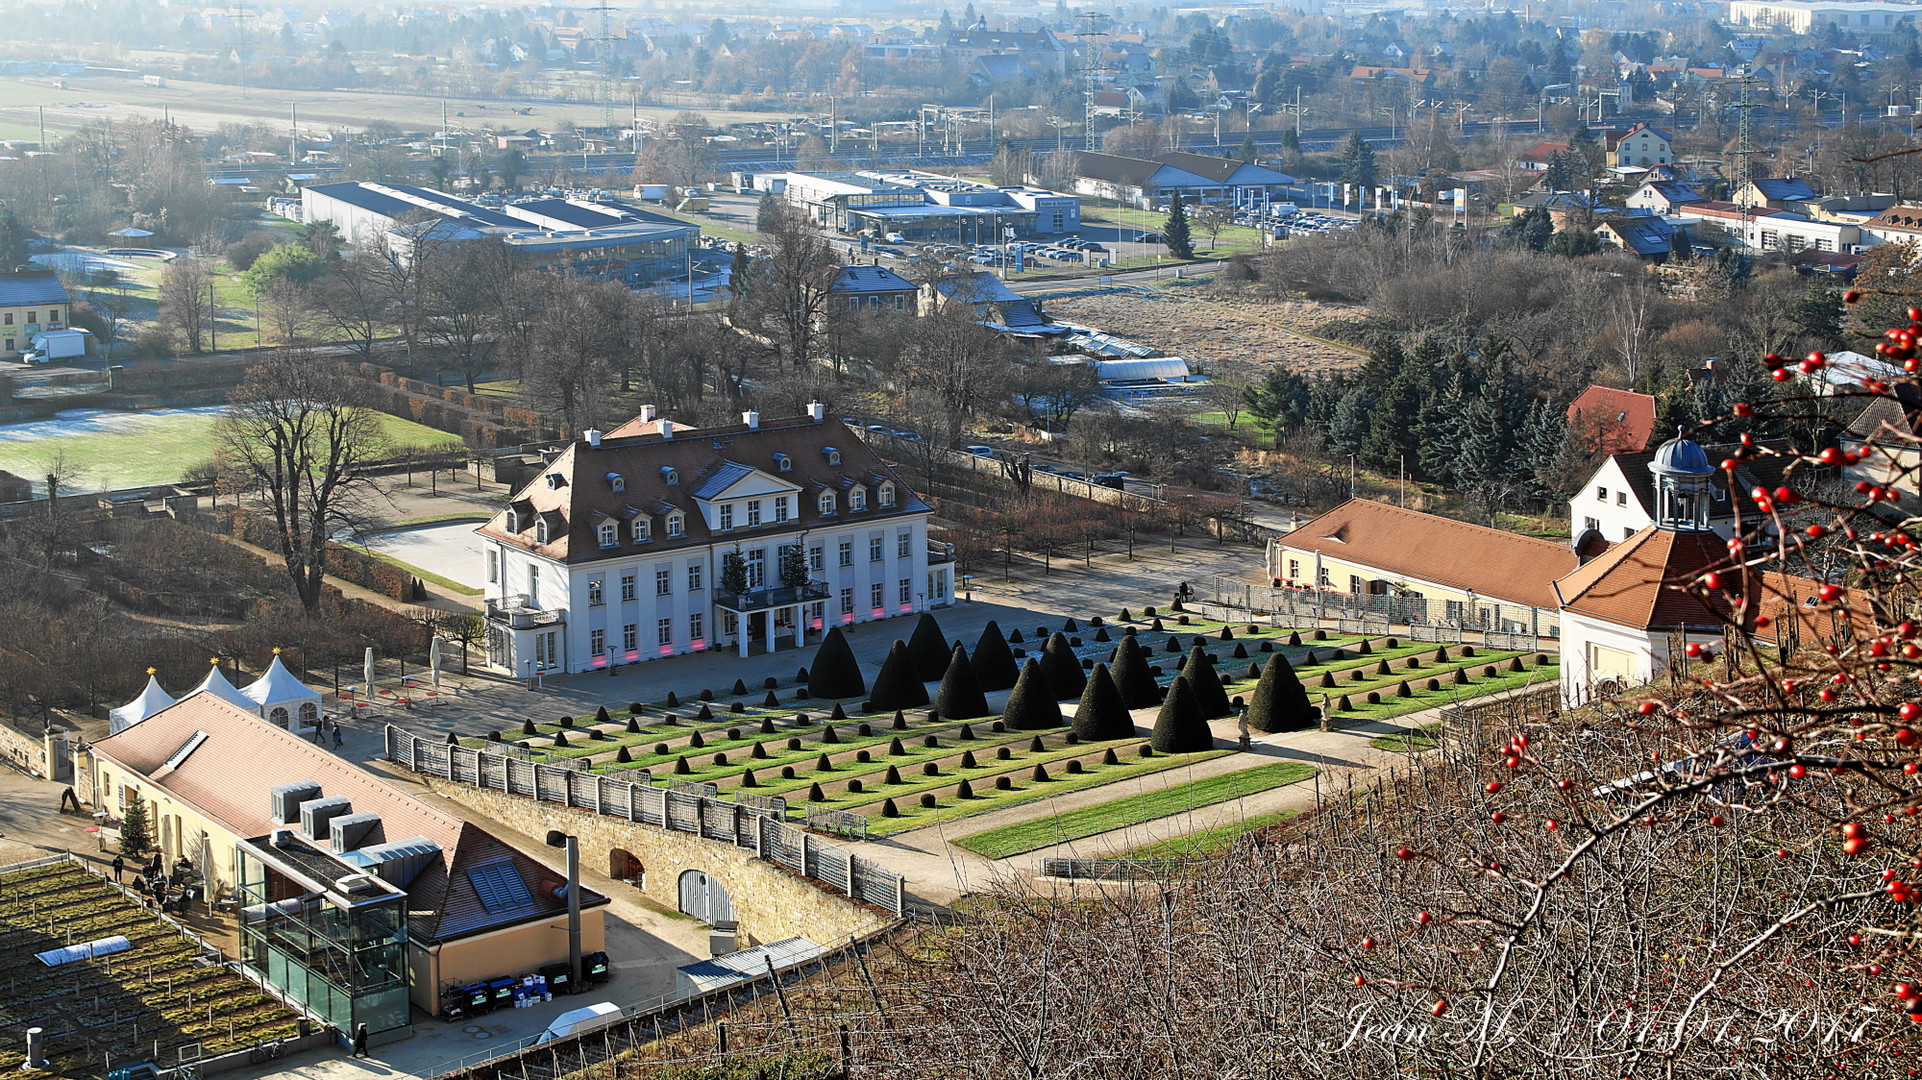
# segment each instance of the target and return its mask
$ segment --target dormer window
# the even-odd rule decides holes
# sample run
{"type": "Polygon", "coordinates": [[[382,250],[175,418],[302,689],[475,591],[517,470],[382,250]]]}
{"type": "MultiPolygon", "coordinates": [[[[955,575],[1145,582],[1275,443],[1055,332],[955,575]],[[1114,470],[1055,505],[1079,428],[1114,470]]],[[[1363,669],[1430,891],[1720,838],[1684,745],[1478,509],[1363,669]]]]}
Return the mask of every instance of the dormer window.
{"type": "Polygon", "coordinates": [[[619,545],[617,524],[609,522],[601,524],[597,529],[598,543],[601,548],[612,548],[619,545]]]}
{"type": "Polygon", "coordinates": [[[895,506],[895,489],[892,483],[885,482],[879,486],[878,493],[879,505],[883,508],[891,508],[895,506]]]}
{"type": "Polygon", "coordinates": [[[523,530],[524,524],[520,519],[519,511],[510,508],[506,514],[506,531],[511,534],[517,534],[523,530]]]}
{"type": "Polygon", "coordinates": [[[789,520],[789,504],[787,495],[777,495],[774,500],[774,519],[776,523],[783,523],[789,520]]]}
{"type": "Polygon", "coordinates": [[[625,482],[624,478],[621,474],[613,472],[606,473],[606,478],[610,491],[618,493],[625,491],[625,482]]]}
{"type": "Polygon", "coordinates": [[[669,486],[679,486],[678,470],[670,467],[662,467],[660,471],[662,477],[663,483],[669,486]]]}
{"type": "Polygon", "coordinates": [[[841,464],[842,460],[840,451],[836,448],[830,446],[824,448],[823,452],[825,456],[827,463],[832,466],[837,466],[841,464]]]}
{"type": "Polygon", "coordinates": [[[562,474],[556,472],[545,474],[546,483],[550,490],[557,490],[565,485],[565,480],[562,474]]]}
{"type": "Polygon", "coordinates": [[[668,516],[666,520],[666,535],[670,538],[678,538],[684,535],[684,519],[681,513],[677,512],[668,516]]]}
{"type": "Polygon", "coordinates": [[[554,520],[555,515],[543,514],[536,522],[536,542],[543,545],[553,542],[559,533],[554,520]]]}
{"type": "Polygon", "coordinates": [[[651,540],[651,526],[650,521],[645,515],[634,517],[631,526],[632,539],[636,543],[642,543],[651,540]]]}
{"type": "Polygon", "coordinates": [[[836,498],[833,492],[824,492],[820,495],[818,505],[820,515],[831,515],[835,513],[836,507],[836,498]]]}
{"type": "Polygon", "coordinates": [[[851,512],[858,512],[866,509],[866,492],[864,488],[857,486],[850,491],[849,498],[849,507],[851,512]]]}
{"type": "Polygon", "coordinates": [[[790,472],[792,468],[792,462],[790,457],[785,454],[775,454],[773,458],[777,471],[783,473],[790,472]]]}

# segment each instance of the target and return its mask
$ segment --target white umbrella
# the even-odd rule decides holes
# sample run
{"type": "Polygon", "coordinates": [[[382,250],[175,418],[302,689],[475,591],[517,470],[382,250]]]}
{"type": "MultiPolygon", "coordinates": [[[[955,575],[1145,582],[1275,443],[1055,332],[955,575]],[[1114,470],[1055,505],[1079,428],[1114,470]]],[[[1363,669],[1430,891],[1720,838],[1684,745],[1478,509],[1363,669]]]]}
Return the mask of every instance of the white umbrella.
{"type": "Polygon", "coordinates": [[[442,639],[435,635],[431,641],[429,659],[429,666],[431,674],[431,686],[437,690],[440,684],[440,675],[442,652],[442,639]]]}
{"type": "Polygon", "coordinates": [[[364,656],[363,671],[366,693],[371,697],[374,691],[375,659],[373,647],[367,647],[364,656]]]}

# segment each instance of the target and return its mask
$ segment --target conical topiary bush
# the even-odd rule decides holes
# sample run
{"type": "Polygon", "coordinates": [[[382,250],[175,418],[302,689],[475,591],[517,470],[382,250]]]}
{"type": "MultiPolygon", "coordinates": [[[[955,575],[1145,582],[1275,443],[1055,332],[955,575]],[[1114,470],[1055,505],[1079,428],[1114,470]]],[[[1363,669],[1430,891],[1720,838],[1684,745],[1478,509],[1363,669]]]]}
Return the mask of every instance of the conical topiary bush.
{"type": "Polygon", "coordinates": [[[949,664],[949,648],[947,640],[932,612],[922,612],[906,644],[912,662],[915,675],[923,682],[931,681],[942,678],[949,664]]]}
{"type": "Polygon", "coordinates": [[[918,674],[907,644],[897,638],[893,643],[875,683],[869,699],[869,707],[873,712],[924,706],[930,703],[925,686],[918,674]]]}
{"type": "Polygon", "coordinates": [[[908,725],[903,710],[897,709],[891,723],[891,730],[908,730],[908,725]]]}
{"type": "Polygon", "coordinates": [[[1470,678],[1465,668],[1456,668],[1451,679],[1455,685],[1466,685],[1470,683],[1470,678]]]}
{"type": "Polygon", "coordinates": [[[1233,710],[1231,702],[1212,664],[1208,663],[1200,647],[1196,646],[1190,652],[1187,664],[1178,678],[1188,680],[1196,698],[1196,703],[1205,719],[1229,716],[1233,710]]]}
{"type": "Polygon", "coordinates": [[[884,801],[881,812],[883,817],[894,818],[899,817],[899,809],[895,802],[891,797],[884,801]]]}
{"type": "Polygon", "coordinates": [[[963,648],[958,644],[952,648],[946,672],[942,677],[933,702],[934,709],[944,718],[957,719],[971,719],[992,715],[972,665],[963,648]]]}
{"type": "Polygon", "coordinates": [[[758,786],[758,780],[753,770],[751,768],[743,770],[739,782],[739,786],[746,788],[753,788],[758,786]]]}
{"type": "Polygon", "coordinates": [[[820,802],[825,801],[825,795],[820,784],[817,782],[810,785],[808,796],[809,801],[814,802],[820,802]]]}
{"type": "Polygon", "coordinates": [[[1117,765],[1119,761],[1114,749],[1111,747],[1104,751],[1101,761],[1102,765],[1117,765]]]}
{"type": "Polygon", "coordinates": [[[1331,672],[1324,671],[1320,678],[1320,686],[1324,689],[1332,689],[1336,688],[1337,684],[1331,672]]]}
{"type": "Polygon", "coordinates": [[[1288,645],[1294,647],[1298,647],[1302,644],[1301,637],[1298,631],[1291,631],[1287,640],[1288,645]]]}
{"type": "Polygon", "coordinates": [[[1086,677],[1066,637],[1058,632],[1050,637],[1042,653],[1041,666],[1056,700],[1078,699],[1084,689],[1086,677]]]}
{"type": "Polygon", "coordinates": [[[688,775],[693,772],[685,756],[677,757],[673,772],[677,775],[688,775]]]}
{"type": "Polygon", "coordinates": [[[1002,720],[1009,730],[1036,730],[1060,727],[1062,722],[1060,708],[1037,661],[1029,660],[1022,670],[1002,714],[1002,720]]]}
{"type": "Polygon", "coordinates": [[[983,629],[969,661],[980,689],[985,693],[1009,689],[1013,686],[1019,675],[1019,669],[1006,640],[995,621],[990,620],[983,629]]]}
{"type": "Polygon", "coordinates": [[[625,764],[631,763],[632,757],[630,750],[627,746],[623,746],[618,749],[616,757],[616,763],[625,764]]]}
{"type": "Polygon", "coordinates": [[[1234,636],[1231,630],[1228,626],[1224,625],[1220,630],[1218,634],[1218,640],[1223,641],[1227,641],[1234,640],[1234,636]]]}
{"type": "Polygon", "coordinates": [[[968,780],[964,779],[957,785],[956,794],[957,799],[972,799],[974,795],[972,786],[968,780]]]}
{"type": "Polygon", "coordinates": [[[1398,683],[1396,692],[1398,697],[1408,697],[1412,696],[1412,691],[1408,682],[1404,680],[1398,683]]]}
{"type": "Polygon", "coordinates": [[[1306,691],[1285,656],[1278,654],[1268,663],[1249,700],[1245,718],[1251,728],[1269,733],[1302,730],[1314,726],[1320,717],[1319,709],[1311,704],[1306,691]]]}
{"type": "Polygon", "coordinates": [[[894,765],[889,765],[884,776],[884,782],[891,785],[902,783],[898,767],[894,765]]]}
{"type": "Polygon", "coordinates": [[[1074,734],[1084,740],[1099,741],[1130,737],[1134,731],[1133,721],[1105,664],[1097,664],[1090,675],[1071,723],[1074,734]]]}
{"type": "Polygon", "coordinates": [[[866,692],[866,684],[858,664],[839,626],[830,629],[818,649],[809,668],[808,691],[814,696],[832,698],[853,698],[866,692]]]}
{"type": "Polygon", "coordinates": [[[1368,640],[1365,638],[1360,641],[1357,650],[1357,654],[1364,656],[1372,654],[1372,648],[1368,640]]]}
{"type": "Polygon", "coordinates": [[[898,756],[907,753],[899,737],[891,738],[888,750],[888,753],[893,756],[898,756]]]}
{"type": "Polygon", "coordinates": [[[1116,648],[1110,673],[1125,708],[1132,710],[1154,706],[1160,699],[1160,690],[1150,670],[1146,655],[1133,637],[1125,637],[1116,648]]]}
{"type": "Polygon", "coordinates": [[[830,721],[835,720],[844,720],[848,717],[841,703],[837,702],[832,709],[829,717],[830,721]]]}
{"type": "Polygon", "coordinates": [[[1153,728],[1149,745],[1156,751],[1166,753],[1188,753],[1208,750],[1213,747],[1213,736],[1192,690],[1184,677],[1178,677],[1171,686],[1153,728]]]}

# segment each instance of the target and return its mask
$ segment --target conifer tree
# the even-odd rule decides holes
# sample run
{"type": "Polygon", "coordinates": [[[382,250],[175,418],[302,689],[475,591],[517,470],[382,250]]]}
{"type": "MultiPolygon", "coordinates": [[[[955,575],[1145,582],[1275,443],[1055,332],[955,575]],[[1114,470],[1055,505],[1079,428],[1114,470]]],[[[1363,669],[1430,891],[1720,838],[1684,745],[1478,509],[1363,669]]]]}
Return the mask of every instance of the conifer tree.
{"type": "Polygon", "coordinates": [[[865,679],[840,627],[831,628],[819,647],[810,666],[809,691],[814,697],[833,698],[847,698],[859,696],[866,691],[865,679]]]}
{"type": "Polygon", "coordinates": [[[1181,194],[1177,190],[1171,194],[1168,215],[1163,227],[1162,238],[1170,253],[1174,258],[1186,260],[1194,257],[1191,228],[1181,194]]]}
{"type": "Polygon", "coordinates": [[[136,794],[125,810],[120,827],[120,839],[119,850],[121,854],[132,857],[142,857],[155,850],[151,835],[149,816],[144,800],[136,794]]]}
{"type": "Polygon", "coordinates": [[[1041,662],[1042,669],[1057,700],[1079,699],[1087,680],[1077,658],[1063,633],[1055,632],[1050,637],[1043,651],[1041,662]]]}
{"type": "Polygon", "coordinates": [[[966,652],[961,645],[956,644],[953,648],[947,670],[941,681],[933,702],[934,710],[944,719],[970,719],[992,715],[966,652]]]}
{"type": "Polygon", "coordinates": [[[1098,741],[1130,737],[1134,730],[1133,722],[1106,665],[1097,663],[1091,673],[1071,723],[1074,733],[1083,740],[1098,741]]]}
{"type": "Polygon", "coordinates": [[[1149,669],[1147,658],[1133,635],[1124,637],[1116,649],[1110,674],[1120,694],[1124,707],[1132,710],[1152,706],[1161,700],[1161,691],[1149,669]]]}
{"type": "Polygon", "coordinates": [[[984,627],[970,656],[970,663],[983,692],[992,692],[1012,688],[1020,671],[1005,637],[995,621],[990,620],[984,627]]]}
{"type": "Polygon", "coordinates": [[[1201,647],[1197,645],[1190,652],[1178,680],[1187,680],[1204,718],[1211,719],[1230,715],[1234,709],[1218,676],[1201,647]]]}
{"type": "Polygon", "coordinates": [[[920,616],[907,644],[916,675],[924,682],[942,678],[949,665],[949,649],[946,638],[932,613],[924,612],[920,616]]]}
{"type": "Polygon", "coordinates": [[[1251,728],[1269,733],[1307,729],[1319,721],[1319,710],[1311,704],[1306,690],[1285,657],[1277,654],[1266,666],[1249,701],[1245,719],[1251,728]]]}

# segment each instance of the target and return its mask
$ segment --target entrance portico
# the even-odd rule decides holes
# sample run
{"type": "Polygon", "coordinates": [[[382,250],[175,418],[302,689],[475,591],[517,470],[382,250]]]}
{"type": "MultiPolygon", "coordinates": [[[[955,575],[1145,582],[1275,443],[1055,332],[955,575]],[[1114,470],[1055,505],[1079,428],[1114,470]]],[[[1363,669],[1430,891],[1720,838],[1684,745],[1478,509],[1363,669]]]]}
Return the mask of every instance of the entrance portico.
{"type": "Polygon", "coordinates": [[[796,648],[806,646],[808,629],[822,629],[823,604],[829,595],[829,586],[826,582],[812,581],[797,587],[779,586],[735,593],[723,591],[717,594],[716,606],[723,614],[724,632],[731,623],[739,657],[747,658],[753,640],[758,636],[764,641],[767,652],[777,651],[779,637],[788,636],[796,648]]]}

